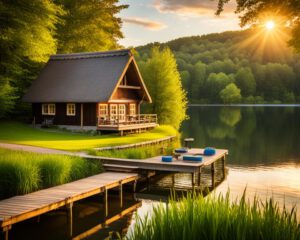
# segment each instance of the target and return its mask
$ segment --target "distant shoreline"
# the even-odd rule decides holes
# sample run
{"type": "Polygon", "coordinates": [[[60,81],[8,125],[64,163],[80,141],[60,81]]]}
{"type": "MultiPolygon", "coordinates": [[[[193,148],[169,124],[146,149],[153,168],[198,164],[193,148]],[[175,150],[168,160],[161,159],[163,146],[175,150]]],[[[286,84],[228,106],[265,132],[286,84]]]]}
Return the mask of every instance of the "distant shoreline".
{"type": "Polygon", "coordinates": [[[300,107],[300,104],[188,104],[188,107],[300,107]]]}

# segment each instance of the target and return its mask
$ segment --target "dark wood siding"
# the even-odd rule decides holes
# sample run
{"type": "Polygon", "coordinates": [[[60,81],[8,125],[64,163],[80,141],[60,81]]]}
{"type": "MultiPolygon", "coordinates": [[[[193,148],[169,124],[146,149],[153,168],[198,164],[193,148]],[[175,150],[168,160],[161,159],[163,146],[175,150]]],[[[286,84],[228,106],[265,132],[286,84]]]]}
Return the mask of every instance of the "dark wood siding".
{"type": "MultiPolygon", "coordinates": [[[[55,103],[56,107],[56,113],[54,116],[50,115],[42,115],[42,103],[33,103],[32,105],[33,115],[37,124],[41,124],[45,118],[53,118],[54,120],[54,124],[57,125],[76,125],[80,126],[81,122],[81,105],[80,103],[76,103],[76,112],[75,116],[67,116],[66,109],[66,107],[67,103],[55,103]]],[[[84,126],[95,126],[96,124],[96,103],[84,103],[83,106],[84,111],[82,112],[84,113],[83,120],[84,126]]]]}
{"type": "Polygon", "coordinates": [[[96,112],[96,103],[84,103],[83,106],[83,125],[86,126],[96,126],[97,119],[96,112]]]}

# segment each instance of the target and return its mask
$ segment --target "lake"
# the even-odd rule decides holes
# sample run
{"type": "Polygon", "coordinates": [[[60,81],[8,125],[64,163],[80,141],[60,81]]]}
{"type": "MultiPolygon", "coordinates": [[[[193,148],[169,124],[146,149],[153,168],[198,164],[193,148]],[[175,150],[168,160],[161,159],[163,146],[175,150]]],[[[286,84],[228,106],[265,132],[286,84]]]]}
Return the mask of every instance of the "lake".
{"type": "MultiPolygon", "coordinates": [[[[289,209],[296,205],[300,211],[300,106],[233,106],[229,107],[219,106],[193,106],[188,109],[189,120],[184,121],[181,131],[182,139],[192,136],[195,140],[192,147],[202,148],[208,146],[219,148],[225,148],[229,150],[229,155],[226,160],[227,174],[225,180],[219,177],[217,186],[214,191],[216,194],[225,193],[229,190],[233,200],[236,196],[241,196],[246,188],[247,194],[250,198],[257,194],[260,198],[273,196],[282,207],[284,202],[289,209]]],[[[136,195],[140,199],[136,199],[130,194],[126,195],[124,209],[128,209],[128,214],[120,218],[121,211],[118,204],[118,195],[113,193],[109,195],[110,219],[117,220],[108,226],[98,224],[103,223],[103,200],[97,196],[74,204],[74,226],[75,236],[88,236],[84,239],[103,239],[107,237],[113,232],[121,232],[125,234],[130,232],[135,222],[134,212],[137,207],[137,214],[141,216],[151,213],[151,209],[153,205],[159,204],[160,199],[165,199],[169,192],[169,188],[171,175],[161,175],[158,179],[152,181],[150,190],[144,191],[136,195]]],[[[68,230],[65,212],[57,211],[42,216],[39,224],[35,219],[15,225],[12,230],[13,239],[19,239],[29,235],[31,239],[40,239],[41,234],[45,239],[66,239],[68,235],[68,230]]],[[[190,184],[190,175],[182,174],[176,174],[176,186],[183,190],[186,184],[190,184]]],[[[210,184],[210,173],[204,169],[202,182],[203,186],[210,184]]]]}
{"type": "Polygon", "coordinates": [[[213,146],[219,148],[225,148],[229,150],[229,155],[227,159],[227,164],[228,172],[226,180],[219,185],[216,190],[217,193],[225,192],[230,188],[231,194],[235,196],[241,195],[246,187],[248,196],[258,195],[262,198],[272,196],[281,204],[285,203],[289,207],[296,205],[300,211],[300,107],[296,106],[264,106],[230,107],[216,106],[214,107],[208,106],[189,107],[189,112],[190,119],[183,124],[182,131],[183,137],[194,137],[195,141],[194,146],[204,147],[205,146],[213,146]]]}

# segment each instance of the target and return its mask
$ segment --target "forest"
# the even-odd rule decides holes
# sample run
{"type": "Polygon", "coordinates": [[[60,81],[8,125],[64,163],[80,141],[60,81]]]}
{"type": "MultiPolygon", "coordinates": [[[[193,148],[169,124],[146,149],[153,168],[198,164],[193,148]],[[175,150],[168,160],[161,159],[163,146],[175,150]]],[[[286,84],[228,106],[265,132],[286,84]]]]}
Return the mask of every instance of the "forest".
{"type": "Polygon", "coordinates": [[[168,47],[172,50],[175,55],[183,86],[186,91],[190,103],[278,103],[293,103],[300,102],[300,56],[294,52],[292,48],[287,45],[289,35],[286,29],[271,33],[253,28],[242,31],[234,31],[198,36],[187,37],[181,38],[164,43],[154,43],[136,48],[138,52],[138,60],[140,64],[148,60],[150,51],[153,46],[160,45],[161,48],[168,47]]]}

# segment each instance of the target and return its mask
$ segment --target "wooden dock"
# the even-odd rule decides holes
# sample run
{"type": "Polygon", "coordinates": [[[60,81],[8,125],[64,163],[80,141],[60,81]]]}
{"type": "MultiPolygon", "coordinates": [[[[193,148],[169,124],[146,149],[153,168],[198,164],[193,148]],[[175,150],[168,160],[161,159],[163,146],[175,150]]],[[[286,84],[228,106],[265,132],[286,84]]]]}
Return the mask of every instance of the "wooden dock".
{"type": "Polygon", "coordinates": [[[203,161],[199,162],[183,161],[181,156],[171,162],[162,162],[161,160],[162,156],[159,156],[147,159],[125,159],[109,158],[101,157],[104,166],[112,170],[115,165],[119,170],[121,167],[130,169],[131,168],[136,171],[141,170],[155,171],[170,172],[178,172],[191,173],[192,177],[192,186],[195,186],[195,176],[197,172],[197,177],[198,175],[197,185],[200,186],[201,175],[201,171],[203,167],[207,166],[211,166],[212,184],[214,188],[215,182],[215,175],[214,177],[215,169],[215,162],[219,160],[222,161],[223,175],[225,178],[225,160],[228,150],[222,149],[216,149],[216,154],[212,156],[204,156],[203,153],[204,149],[196,148],[188,149],[188,153],[182,155],[203,155],[203,161]]]}
{"type": "Polygon", "coordinates": [[[0,227],[4,230],[6,240],[8,239],[8,232],[11,228],[13,224],[29,219],[59,208],[64,207],[68,207],[68,218],[70,230],[70,236],[72,236],[73,232],[72,207],[74,202],[100,193],[104,193],[104,206],[105,216],[108,216],[108,190],[114,188],[118,187],[120,195],[120,205],[122,208],[123,202],[123,196],[122,185],[127,183],[134,182],[134,187],[138,178],[138,174],[130,173],[107,172],[96,175],[69,183],[46,189],[24,195],[17,196],[0,201],[0,227]]]}

